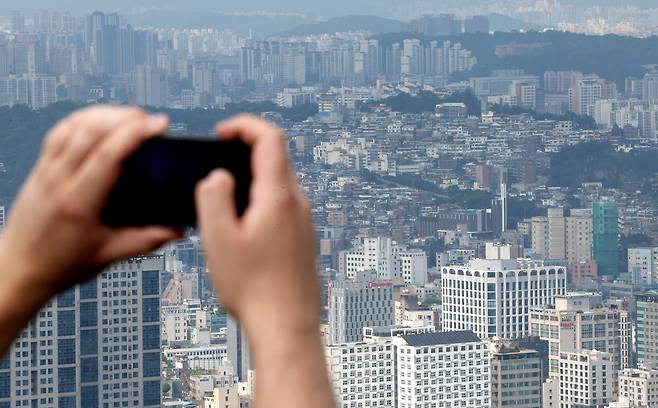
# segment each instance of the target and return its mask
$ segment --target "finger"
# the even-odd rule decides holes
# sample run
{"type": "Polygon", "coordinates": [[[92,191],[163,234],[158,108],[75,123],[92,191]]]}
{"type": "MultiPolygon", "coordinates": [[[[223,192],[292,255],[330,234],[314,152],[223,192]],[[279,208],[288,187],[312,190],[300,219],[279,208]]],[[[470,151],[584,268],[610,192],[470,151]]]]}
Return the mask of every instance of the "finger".
{"type": "Polygon", "coordinates": [[[141,145],[144,141],[164,133],[168,127],[168,119],[162,115],[155,115],[136,118],[122,124],[108,135],[94,148],[80,168],[79,172],[75,176],[75,190],[85,206],[89,207],[99,213],[106,199],[119,176],[123,161],[141,145]]]}
{"type": "Polygon", "coordinates": [[[81,112],[80,116],[67,144],[60,156],[58,161],[60,166],[70,174],[74,172],[84,161],[98,143],[109,133],[123,123],[139,118],[144,118],[146,114],[142,110],[133,108],[99,107],[81,112]]]}
{"type": "Polygon", "coordinates": [[[221,169],[214,171],[205,179],[200,182],[196,190],[196,199],[197,211],[199,215],[199,225],[203,235],[212,241],[230,238],[235,236],[238,229],[239,221],[235,204],[235,181],[232,175],[226,170],[221,169]]]}
{"type": "Polygon", "coordinates": [[[102,262],[106,263],[116,261],[124,258],[136,256],[151,252],[161,247],[168,242],[183,237],[183,232],[178,230],[161,227],[149,227],[145,228],[130,228],[119,230],[113,233],[112,237],[101,253],[102,262]]]}
{"type": "Polygon", "coordinates": [[[64,149],[68,134],[72,131],[71,122],[67,119],[62,119],[48,132],[43,142],[42,149],[42,155],[43,159],[48,160],[56,158],[63,149],[64,149]]]}
{"type": "Polygon", "coordinates": [[[225,122],[218,124],[216,129],[223,139],[229,140],[234,139],[239,139],[252,146],[252,169],[254,177],[254,184],[258,186],[259,180],[266,180],[267,184],[287,182],[290,170],[288,156],[288,151],[282,131],[264,121],[249,115],[242,115],[225,122]]]}

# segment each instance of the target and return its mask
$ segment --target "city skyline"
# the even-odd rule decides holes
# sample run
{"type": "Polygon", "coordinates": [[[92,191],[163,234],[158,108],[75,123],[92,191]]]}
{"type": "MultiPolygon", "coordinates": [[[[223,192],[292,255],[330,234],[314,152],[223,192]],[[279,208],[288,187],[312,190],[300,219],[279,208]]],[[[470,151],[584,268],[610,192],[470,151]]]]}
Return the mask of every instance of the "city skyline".
{"type": "MultiPolygon", "coordinates": [[[[414,1],[403,14],[392,1],[312,7],[296,1],[283,3],[277,13],[252,13],[267,8],[265,2],[230,2],[213,9],[209,1],[191,4],[187,15],[208,14],[193,27],[181,13],[179,26],[165,22],[164,14],[176,15],[180,2],[164,2],[152,16],[124,2],[99,12],[93,3],[63,2],[57,9],[20,12],[0,8],[6,17],[0,35],[0,234],[11,215],[13,200],[37,156],[45,133],[61,118],[80,108],[101,104],[135,106],[170,117],[169,137],[210,136],[216,123],[240,113],[250,113],[281,127],[301,191],[309,200],[315,232],[315,267],[321,286],[322,303],[320,333],[337,406],[347,408],[371,406],[441,408],[563,407],[634,408],[658,406],[658,346],[654,340],[658,309],[658,51],[658,36],[650,2],[577,1],[501,2],[438,2],[414,1]],[[318,21],[330,9],[342,16],[377,3],[386,19],[365,16],[318,21]],[[203,26],[217,14],[269,27],[203,26]],[[527,23],[529,30],[502,29],[492,9],[500,6],[508,24],[527,23]],[[575,10],[583,12],[576,20],[564,17],[575,10]]],[[[120,262],[89,282],[56,296],[33,320],[0,363],[0,408],[19,406],[75,407],[192,406],[207,408],[246,408],[252,405],[257,376],[244,326],[226,311],[213,289],[199,230],[190,229],[185,236],[150,254],[120,262]]]]}

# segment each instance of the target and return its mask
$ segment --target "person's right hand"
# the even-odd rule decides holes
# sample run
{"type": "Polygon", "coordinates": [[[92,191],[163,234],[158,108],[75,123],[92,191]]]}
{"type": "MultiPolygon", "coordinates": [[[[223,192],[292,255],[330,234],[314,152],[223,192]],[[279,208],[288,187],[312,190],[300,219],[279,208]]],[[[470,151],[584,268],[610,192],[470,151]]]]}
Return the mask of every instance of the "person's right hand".
{"type": "Polygon", "coordinates": [[[238,217],[234,202],[235,181],[229,172],[217,170],[198,185],[197,202],[201,232],[208,259],[209,272],[220,299],[229,312],[238,318],[248,332],[258,332],[261,337],[273,332],[267,328],[276,327],[277,333],[286,332],[296,335],[301,331],[317,333],[320,320],[320,289],[315,271],[314,236],[310,207],[299,188],[294,174],[289,164],[283,132],[259,119],[249,116],[241,116],[217,126],[217,130],[223,139],[240,139],[252,146],[252,169],[254,178],[250,194],[250,204],[243,217],[238,217]]]}

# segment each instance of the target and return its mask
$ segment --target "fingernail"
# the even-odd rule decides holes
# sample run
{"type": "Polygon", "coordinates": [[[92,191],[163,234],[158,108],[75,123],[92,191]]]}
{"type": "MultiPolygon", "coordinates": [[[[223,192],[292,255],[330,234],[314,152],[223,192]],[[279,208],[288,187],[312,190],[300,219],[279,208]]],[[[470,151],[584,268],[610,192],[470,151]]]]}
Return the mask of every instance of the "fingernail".
{"type": "Polygon", "coordinates": [[[147,122],[147,132],[156,132],[160,131],[165,124],[168,119],[166,115],[161,113],[157,114],[149,115],[147,122]]]}

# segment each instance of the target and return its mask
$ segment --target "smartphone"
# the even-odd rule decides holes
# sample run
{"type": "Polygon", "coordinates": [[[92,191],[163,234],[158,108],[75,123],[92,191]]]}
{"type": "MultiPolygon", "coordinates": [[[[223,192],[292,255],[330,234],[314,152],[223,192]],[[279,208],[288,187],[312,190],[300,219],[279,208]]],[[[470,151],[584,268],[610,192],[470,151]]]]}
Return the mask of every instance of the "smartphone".
{"type": "Polygon", "coordinates": [[[114,228],[148,226],[162,226],[178,228],[192,227],[196,226],[197,220],[195,201],[195,186],[212,171],[219,168],[228,170],[236,180],[235,203],[239,216],[244,213],[248,205],[250,188],[252,179],[251,164],[251,147],[240,141],[229,141],[194,139],[176,139],[161,137],[152,139],[146,142],[124,162],[121,175],[107,202],[101,217],[104,224],[114,228]]]}

